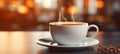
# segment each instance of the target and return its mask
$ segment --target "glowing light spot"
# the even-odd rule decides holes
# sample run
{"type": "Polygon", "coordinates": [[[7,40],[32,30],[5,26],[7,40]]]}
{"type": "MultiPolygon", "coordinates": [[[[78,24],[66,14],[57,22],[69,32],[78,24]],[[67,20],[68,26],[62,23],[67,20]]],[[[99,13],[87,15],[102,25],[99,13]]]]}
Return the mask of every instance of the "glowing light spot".
{"type": "Polygon", "coordinates": [[[26,5],[30,8],[34,7],[34,1],[30,0],[28,0],[26,3],[26,5]]]}
{"type": "Polygon", "coordinates": [[[57,8],[57,0],[35,0],[35,2],[36,4],[45,8],[49,8],[53,9],[57,8]]]}
{"type": "Polygon", "coordinates": [[[10,11],[14,11],[20,6],[20,2],[16,0],[12,1],[11,2],[9,8],[10,11]]]}
{"type": "Polygon", "coordinates": [[[18,1],[12,1],[11,4],[11,6],[18,7],[20,4],[20,2],[18,1]]]}
{"type": "Polygon", "coordinates": [[[97,1],[97,8],[99,8],[99,9],[104,7],[104,5],[105,5],[103,1],[97,1]]]}
{"type": "Polygon", "coordinates": [[[35,0],[36,3],[39,4],[43,1],[41,0],[35,0]]]}
{"type": "Polygon", "coordinates": [[[97,5],[96,0],[90,0],[89,3],[88,9],[88,13],[91,15],[93,15],[97,13],[97,5]]]}
{"type": "Polygon", "coordinates": [[[0,1],[0,8],[3,8],[5,5],[4,1],[0,1]]]}
{"type": "Polygon", "coordinates": [[[23,6],[19,6],[17,10],[20,14],[26,14],[30,11],[29,10],[26,6],[21,5],[23,6]]]}
{"type": "Polygon", "coordinates": [[[89,0],[84,0],[85,9],[86,8],[88,8],[89,4],[89,0]]]}
{"type": "Polygon", "coordinates": [[[13,1],[12,4],[17,5],[19,4],[19,1],[13,1]]]}
{"type": "Polygon", "coordinates": [[[67,10],[67,11],[69,14],[76,13],[77,13],[77,10],[75,6],[70,6],[67,10]]]}

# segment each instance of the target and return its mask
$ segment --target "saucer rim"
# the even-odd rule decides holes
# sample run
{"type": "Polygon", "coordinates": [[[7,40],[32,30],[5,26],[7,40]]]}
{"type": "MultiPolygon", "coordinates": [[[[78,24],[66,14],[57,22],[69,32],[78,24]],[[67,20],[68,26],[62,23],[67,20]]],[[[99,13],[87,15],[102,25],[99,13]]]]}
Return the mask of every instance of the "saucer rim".
{"type": "Polygon", "coordinates": [[[39,43],[44,41],[36,40],[36,44],[48,47],[55,47],[59,48],[57,47],[62,48],[78,48],[91,47],[97,45],[100,43],[98,39],[94,39],[95,43],[95,44],[84,46],[61,46],[57,45],[59,46],[50,45],[41,43],[39,43]]]}

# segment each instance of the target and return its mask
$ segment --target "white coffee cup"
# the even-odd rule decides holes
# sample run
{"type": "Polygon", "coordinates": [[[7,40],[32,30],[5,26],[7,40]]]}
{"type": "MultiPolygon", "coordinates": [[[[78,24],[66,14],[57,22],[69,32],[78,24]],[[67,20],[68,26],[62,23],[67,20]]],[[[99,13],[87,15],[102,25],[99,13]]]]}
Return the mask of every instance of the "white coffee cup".
{"type": "Polygon", "coordinates": [[[98,26],[94,25],[88,25],[88,23],[84,22],[53,22],[49,23],[49,29],[52,37],[54,41],[60,45],[76,45],[80,43],[82,42],[80,41],[83,41],[87,38],[95,38],[99,31],[99,30],[98,26]],[[88,30],[92,27],[96,28],[96,33],[93,35],[89,37],[86,37],[88,32],[88,30]]]}

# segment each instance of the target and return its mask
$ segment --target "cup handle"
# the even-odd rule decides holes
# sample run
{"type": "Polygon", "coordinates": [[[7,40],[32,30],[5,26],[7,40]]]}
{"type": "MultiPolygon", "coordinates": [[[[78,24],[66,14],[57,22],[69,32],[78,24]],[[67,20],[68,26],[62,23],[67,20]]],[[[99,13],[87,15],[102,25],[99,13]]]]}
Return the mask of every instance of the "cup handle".
{"type": "Polygon", "coordinates": [[[94,38],[98,35],[99,29],[97,25],[89,25],[88,28],[88,30],[93,27],[96,28],[96,33],[88,37],[89,38],[94,38]]]}
{"type": "Polygon", "coordinates": [[[81,42],[82,44],[86,44],[86,42],[90,42],[94,40],[95,40],[95,38],[97,35],[99,31],[99,29],[97,25],[89,25],[88,28],[88,30],[93,27],[96,28],[96,33],[83,40],[81,42]]]}

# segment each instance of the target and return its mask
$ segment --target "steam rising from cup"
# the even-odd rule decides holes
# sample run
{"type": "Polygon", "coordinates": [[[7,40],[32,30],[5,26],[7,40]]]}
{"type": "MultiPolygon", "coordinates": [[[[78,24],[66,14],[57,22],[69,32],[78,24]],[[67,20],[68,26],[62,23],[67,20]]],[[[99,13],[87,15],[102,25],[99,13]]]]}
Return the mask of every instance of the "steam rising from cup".
{"type": "Polygon", "coordinates": [[[61,9],[59,13],[59,18],[58,22],[61,22],[62,17],[66,22],[68,20],[63,16],[64,12],[64,7],[61,7],[61,9]]]}
{"type": "Polygon", "coordinates": [[[74,10],[71,15],[71,19],[72,19],[74,23],[75,21],[74,14],[74,10]]]}
{"type": "MultiPolygon", "coordinates": [[[[58,22],[61,22],[62,17],[65,21],[66,23],[67,21],[67,20],[64,16],[64,7],[61,7],[61,9],[59,13],[59,18],[58,22]]],[[[71,18],[73,22],[75,22],[74,13],[75,10],[74,10],[71,15],[71,18]]]]}

